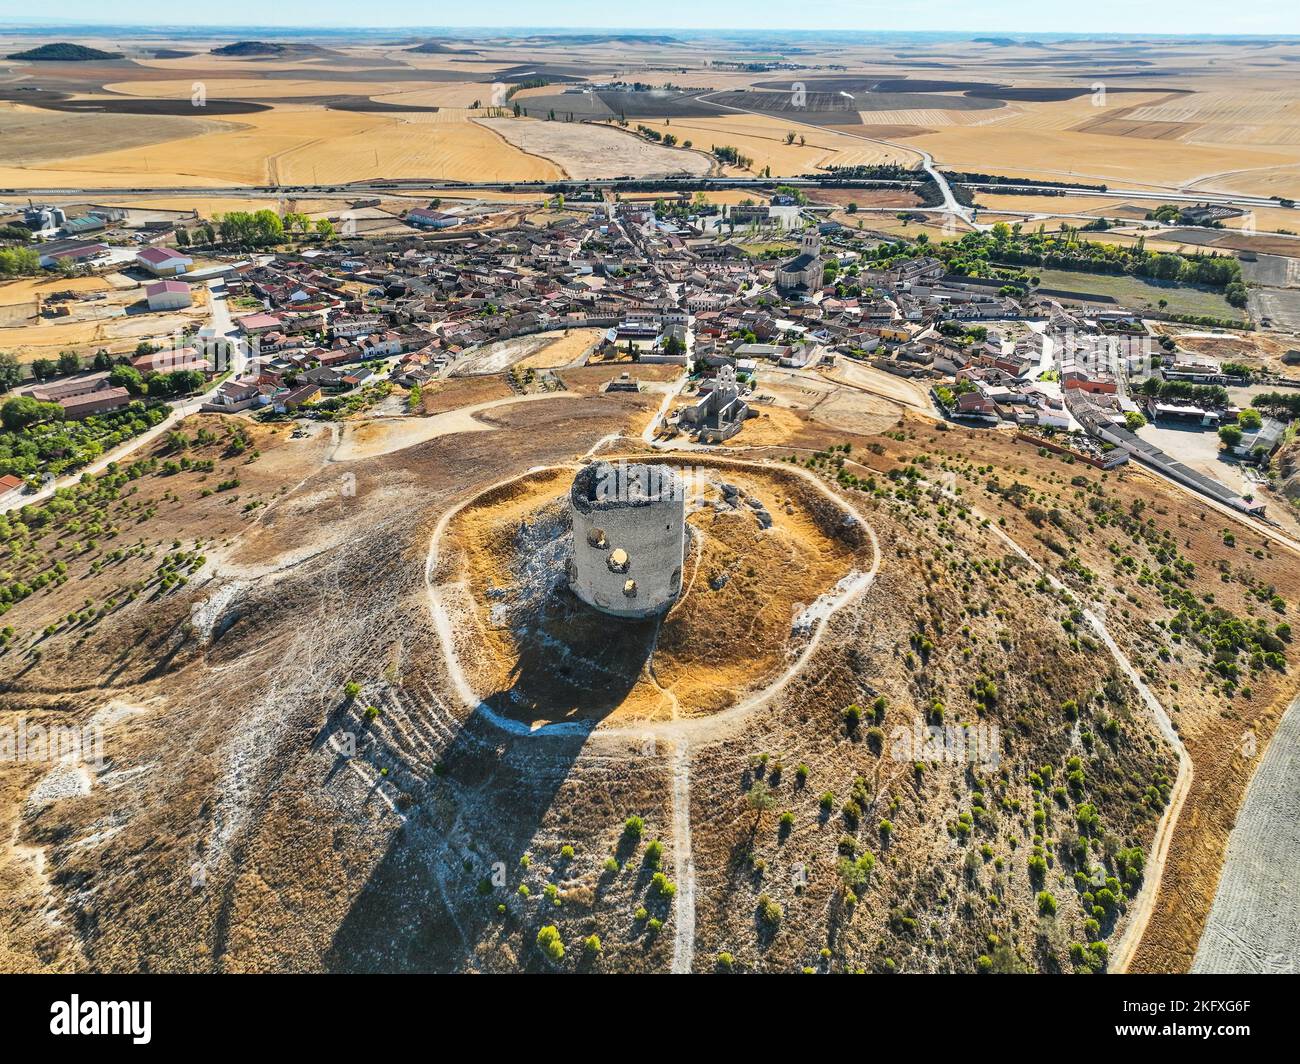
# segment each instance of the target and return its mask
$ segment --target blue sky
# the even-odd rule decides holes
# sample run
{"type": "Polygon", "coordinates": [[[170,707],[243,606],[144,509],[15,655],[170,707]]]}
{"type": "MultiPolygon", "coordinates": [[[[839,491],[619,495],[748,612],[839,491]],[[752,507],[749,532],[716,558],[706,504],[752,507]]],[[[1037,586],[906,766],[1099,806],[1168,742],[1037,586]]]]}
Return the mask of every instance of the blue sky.
{"type": "Polygon", "coordinates": [[[1085,3],[1046,3],[1041,0],[890,0],[884,3],[841,0],[643,0],[569,0],[544,4],[536,0],[498,0],[477,4],[444,4],[418,0],[381,0],[367,4],[341,0],[223,0],[218,4],[174,4],[163,7],[155,0],[58,0],[36,16],[30,1],[0,0],[0,21],[29,23],[40,17],[66,22],[156,25],[161,15],[169,25],[320,26],[513,26],[645,28],[649,18],[655,27],[678,28],[742,27],[760,29],[940,30],[1008,34],[1055,32],[1111,33],[1300,34],[1300,5],[1293,0],[1256,0],[1228,5],[1219,0],[1089,0],[1085,3]]]}

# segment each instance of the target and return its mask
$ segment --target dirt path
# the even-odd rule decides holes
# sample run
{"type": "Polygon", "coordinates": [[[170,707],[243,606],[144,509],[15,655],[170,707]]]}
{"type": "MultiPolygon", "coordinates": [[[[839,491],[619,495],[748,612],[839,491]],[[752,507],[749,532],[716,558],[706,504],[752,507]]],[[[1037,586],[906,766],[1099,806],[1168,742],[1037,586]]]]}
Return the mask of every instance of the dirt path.
{"type": "MultiPolygon", "coordinates": [[[[515,736],[583,735],[595,740],[658,737],[673,743],[672,777],[675,897],[672,973],[689,973],[693,970],[696,893],[690,822],[690,741],[711,742],[726,739],[747,716],[774,701],[801,672],[819,646],[832,616],[866,593],[876,579],[882,557],[876,532],[862,515],[815,474],[796,468],[784,470],[800,476],[859,520],[868,534],[873,548],[872,564],[866,572],[852,571],[814,605],[816,620],[805,647],[784,673],[768,686],[728,708],[710,716],[602,727],[590,722],[559,722],[535,728],[500,716],[479,700],[466,676],[455,649],[452,620],[433,580],[438,567],[440,540],[456,515],[487,493],[547,469],[576,468],[568,466],[540,467],[487,487],[447,511],[439,520],[430,538],[425,577],[427,604],[451,682],[459,701],[495,727],[515,736]]],[[[737,460],[720,460],[724,466],[766,468],[765,464],[737,460]]],[[[645,460],[655,455],[632,455],[628,461],[645,460]]]]}
{"type": "Polygon", "coordinates": [[[1162,733],[1178,754],[1179,766],[1168,804],[1158,823],[1151,850],[1145,869],[1142,886],[1130,909],[1129,920],[1111,955],[1110,964],[1113,971],[1126,972],[1142,939],[1153,912],[1175,829],[1192,782],[1193,764],[1166,711],[1143,681],[1115,641],[1102,620],[1089,610],[1083,610],[1085,618],[1105,643],[1119,666],[1131,680],[1152,713],[1162,733]]]}
{"type": "Polygon", "coordinates": [[[834,375],[827,369],[820,370],[819,377],[832,383],[894,402],[934,420],[939,420],[925,390],[911,382],[876,369],[847,361],[838,368],[843,375],[834,375]]]}
{"type": "MultiPolygon", "coordinates": [[[[1088,609],[1083,609],[1085,620],[1107,647],[1118,666],[1134,685],[1161,732],[1178,756],[1179,768],[1168,804],[1157,826],[1140,891],[1129,908],[1129,918],[1124,930],[1111,952],[1109,966],[1112,971],[1125,973],[1135,954],[1153,912],[1175,827],[1191,785],[1193,765],[1168,713],[1147,686],[1111,634],[1102,617],[1088,609]]],[[[1068,590],[1065,585],[1043,567],[994,522],[988,521],[988,528],[1013,551],[1058,590],[1068,590]]],[[[971,513],[978,517],[985,517],[972,508],[971,513]]],[[[944,493],[956,498],[955,494],[944,489],[944,493]]]]}
{"type": "Polygon", "coordinates": [[[674,914],[674,942],[672,974],[690,974],[693,970],[695,927],[695,879],[691,838],[689,776],[690,765],[688,743],[684,737],[677,742],[674,755],[672,783],[674,847],[674,876],[677,887],[674,914]]]}
{"type": "Polygon", "coordinates": [[[413,446],[441,436],[465,432],[495,431],[495,427],[478,419],[477,414],[507,405],[561,398],[580,398],[579,392],[556,391],[517,396],[509,396],[425,417],[410,415],[388,418],[372,418],[344,423],[344,435],[328,461],[345,462],[371,458],[413,446]]]}
{"type": "MultiPolygon", "coordinates": [[[[599,734],[604,737],[659,737],[674,741],[686,734],[698,741],[711,741],[727,738],[742,719],[780,694],[800,672],[820,644],[830,618],[870,589],[878,573],[882,558],[877,535],[865,517],[815,475],[797,467],[782,467],[782,471],[801,477],[859,521],[869,537],[873,551],[872,565],[865,571],[852,571],[818,601],[817,618],[805,647],[787,669],[773,683],[728,708],[708,716],[600,727],[599,734]]],[[[490,485],[443,513],[431,535],[425,574],[427,604],[455,692],[465,706],[474,710],[496,727],[513,735],[560,734],[590,734],[596,729],[592,722],[556,722],[535,727],[500,716],[479,700],[466,676],[455,651],[452,620],[433,580],[439,561],[438,545],[448,525],[463,510],[487,494],[541,472],[578,467],[567,465],[535,467],[514,477],[490,485]]],[[[743,460],[714,458],[721,467],[770,469],[767,464],[743,460]]],[[[619,456],[631,462],[655,459],[654,454],[619,456]]]]}

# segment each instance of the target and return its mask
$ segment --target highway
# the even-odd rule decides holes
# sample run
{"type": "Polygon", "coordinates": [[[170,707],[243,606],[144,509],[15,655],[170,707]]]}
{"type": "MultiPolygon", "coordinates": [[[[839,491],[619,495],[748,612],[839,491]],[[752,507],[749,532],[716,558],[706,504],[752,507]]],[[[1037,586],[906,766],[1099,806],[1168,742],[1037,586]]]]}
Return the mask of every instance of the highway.
{"type": "MultiPolygon", "coordinates": [[[[371,195],[397,195],[447,190],[536,192],[540,198],[552,189],[577,190],[585,188],[634,189],[649,185],[668,188],[769,188],[778,183],[802,187],[842,187],[855,179],[827,176],[753,177],[687,176],[659,178],[611,178],[541,182],[465,182],[417,178],[389,179],[377,178],[348,184],[195,186],[71,187],[0,188],[0,199],[105,198],[190,195],[209,197],[259,198],[288,195],[349,199],[371,195]]],[[[1250,195],[1120,188],[1101,190],[1094,186],[1052,185],[1052,191],[1070,195],[1175,203],[1206,203],[1247,208],[1264,207],[1287,209],[1276,199],[1250,195]]],[[[861,140],[910,152],[921,158],[921,168],[934,178],[945,198],[942,210],[968,219],[970,210],[956,201],[951,185],[1004,194],[1041,192],[1044,186],[953,181],[935,165],[931,154],[915,147],[852,134],[844,134],[861,140]]],[[[915,181],[863,178],[859,182],[876,186],[911,187],[915,181]]],[[[1044,207],[1050,206],[1052,197],[1044,197],[1044,207]]],[[[734,108],[738,113],[761,114],[734,108]]]]}

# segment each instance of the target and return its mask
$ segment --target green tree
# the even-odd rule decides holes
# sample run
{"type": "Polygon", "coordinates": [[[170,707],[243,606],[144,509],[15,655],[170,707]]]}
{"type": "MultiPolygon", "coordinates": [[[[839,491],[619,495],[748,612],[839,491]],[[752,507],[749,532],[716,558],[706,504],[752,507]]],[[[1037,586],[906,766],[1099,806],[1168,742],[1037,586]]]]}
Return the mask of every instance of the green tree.
{"type": "Polygon", "coordinates": [[[565,956],[565,948],[561,939],[558,929],[555,925],[548,925],[543,927],[538,931],[536,939],[537,944],[550,959],[557,962],[565,956]]]}
{"type": "Polygon", "coordinates": [[[41,270],[39,253],[33,249],[25,247],[10,248],[0,249],[0,276],[17,276],[37,273],[41,270]]]}
{"type": "Polygon", "coordinates": [[[124,387],[133,395],[141,395],[145,389],[144,382],[138,370],[128,365],[116,366],[110,373],[109,378],[110,384],[115,387],[124,387]]]}
{"type": "Polygon", "coordinates": [[[22,380],[22,372],[16,356],[8,352],[0,352],[0,393],[6,392],[16,386],[22,380]]]}
{"type": "Polygon", "coordinates": [[[776,799],[767,783],[762,780],[756,780],[752,785],[746,796],[746,802],[750,809],[755,812],[755,818],[754,827],[756,828],[761,820],[763,813],[772,808],[776,803],[776,799]]]}
{"type": "Polygon", "coordinates": [[[42,421],[61,418],[63,414],[62,408],[59,404],[41,402],[30,396],[18,396],[7,399],[0,409],[0,421],[7,431],[20,431],[42,421]]]}

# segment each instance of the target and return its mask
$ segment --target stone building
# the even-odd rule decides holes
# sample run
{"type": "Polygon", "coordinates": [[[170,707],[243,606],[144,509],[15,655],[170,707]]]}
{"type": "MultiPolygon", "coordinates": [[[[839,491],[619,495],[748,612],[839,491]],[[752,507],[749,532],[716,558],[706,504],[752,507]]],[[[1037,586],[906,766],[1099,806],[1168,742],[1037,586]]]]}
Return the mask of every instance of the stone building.
{"type": "Polygon", "coordinates": [[[776,272],[777,289],[784,295],[809,295],[823,287],[824,263],[821,253],[821,238],[817,227],[813,226],[804,232],[798,256],[779,265],[776,272]]]}
{"type": "Polygon", "coordinates": [[[749,414],[748,404],[740,397],[740,389],[734,366],[727,364],[720,366],[711,387],[694,405],[683,410],[679,418],[682,425],[694,427],[698,431],[699,441],[703,443],[717,443],[727,439],[739,432],[749,414]]]}
{"type": "Polygon", "coordinates": [[[618,617],[645,618],[665,611],[681,592],[685,536],[685,492],[683,480],[669,466],[602,462],[586,466],[576,475],[570,493],[573,533],[573,551],[567,574],[570,588],[579,599],[604,612],[618,617]]]}

